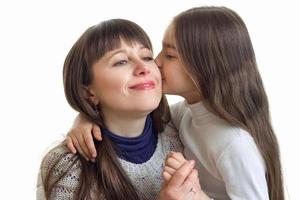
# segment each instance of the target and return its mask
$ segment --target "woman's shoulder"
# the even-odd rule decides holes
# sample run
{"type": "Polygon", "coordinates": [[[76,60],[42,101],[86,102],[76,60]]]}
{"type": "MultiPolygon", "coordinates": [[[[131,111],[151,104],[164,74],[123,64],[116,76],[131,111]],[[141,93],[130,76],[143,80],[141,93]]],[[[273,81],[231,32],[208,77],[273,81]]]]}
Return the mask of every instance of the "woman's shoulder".
{"type": "Polygon", "coordinates": [[[79,157],[70,152],[64,143],[62,143],[49,150],[47,154],[44,157],[42,161],[41,168],[45,168],[49,169],[52,168],[56,168],[57,170],[61,170],[66,167],[69,167],[75,163],[79,165],[76,167],[79,167],[80,161],[79,162],[79,157]]]}
{"type": "Polygon", "coordinates": [[[47,183],[47,185],[54,185],[53,189],[55,194],[64,193],[69,193],[71,196],[78,187],[80,182],[79,178],[81,173],[81,163],[78,156],[71,153],[68,149],[64,144],[60,144],[50,150],[44,157],[41,164],[40,169],[40,173],[41,179],[43,183],[47,183]]]}

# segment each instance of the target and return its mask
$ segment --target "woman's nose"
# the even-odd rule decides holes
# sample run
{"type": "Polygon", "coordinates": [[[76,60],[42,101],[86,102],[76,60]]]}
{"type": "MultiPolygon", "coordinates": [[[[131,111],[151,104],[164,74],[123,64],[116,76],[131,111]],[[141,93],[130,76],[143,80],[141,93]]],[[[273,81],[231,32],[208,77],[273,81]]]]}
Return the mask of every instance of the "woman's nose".
{"type": "Polygon", "coordinates": [[[134,75],[139,76],[144,76],[150,73],[150,70],[148,65],[144,62],[140,60],[137,60],[135,65],[134,74],[134,75]]]}

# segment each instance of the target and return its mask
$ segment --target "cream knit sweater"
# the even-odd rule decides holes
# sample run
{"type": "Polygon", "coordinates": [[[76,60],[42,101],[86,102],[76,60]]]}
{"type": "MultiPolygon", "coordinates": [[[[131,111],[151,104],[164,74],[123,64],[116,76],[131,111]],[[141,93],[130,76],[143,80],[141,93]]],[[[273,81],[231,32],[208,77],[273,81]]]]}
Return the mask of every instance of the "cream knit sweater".
{"type": "MultiPolygon", "coordinates": [[[[140,164],[136,164],[120,159],[119,160],[121,165],[136,188],[139,195],[145,199],[149,200],[156,199],[159,193],[162,181],[161,175],[163,170],[164,160],[168,152],[173,151],[182,152],[183,148],[178,136],[178,132],[170,125],[165,128],[164,132],[159,134],[156,150],[150,159],[144,163],[140,164]]],[[[37,200],[44,200],[45,198],[42,180],[45,176],[50,166],[57,162],[60,155],[66,154],[63,159],[59,161],[55,168],[54,172],[51,176],[54,178],[49,181],[53,181],[62,174],[63,169],[68,168],[77,157],[70,153],[64,145],[59,145],[51,150],[45,157],[45,160],[41,166],[38,178],[37,191],[36,196],[37,200]]],[[[56,185],[51,195],[51,200],[73,200],[79,185],[79,179],[81,171],[80,168],[80,161],[76,161],[76,163],[60,181],[56,185]]],[[[98,194],[92,194],[92,196],[96,196],[98,194]]]]}

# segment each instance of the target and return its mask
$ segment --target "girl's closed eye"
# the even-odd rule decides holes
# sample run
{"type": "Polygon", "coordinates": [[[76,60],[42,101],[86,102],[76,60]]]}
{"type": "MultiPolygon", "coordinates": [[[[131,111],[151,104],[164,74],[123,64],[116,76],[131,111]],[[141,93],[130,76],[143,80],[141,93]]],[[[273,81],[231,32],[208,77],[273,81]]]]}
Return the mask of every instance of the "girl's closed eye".
{"type": "Polygon", "coordinates": [[[175,50],[165,50],[164,54],[165,58],[170,60],[176,58],[177,58],[177,56],[176,52],[173,51],[175,50]]]}
{"type": "Polygon", "coordinates": [[[173,59],[177,57],[174,55],[169,54],[165,54],[165,57],[168,59],[173,59]]]}

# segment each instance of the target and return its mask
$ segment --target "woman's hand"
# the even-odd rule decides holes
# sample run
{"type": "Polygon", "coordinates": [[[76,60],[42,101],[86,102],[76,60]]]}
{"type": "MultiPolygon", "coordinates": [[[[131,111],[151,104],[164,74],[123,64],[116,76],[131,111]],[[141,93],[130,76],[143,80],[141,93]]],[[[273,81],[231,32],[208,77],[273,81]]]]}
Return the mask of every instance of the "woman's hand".
{"type": "Polygon", "coordinates": [[[78,151],[88,162],[89,160],[93,161],[97,155],[97,154],[95,146],[93,139],[93,135],[96,140],[101,141],[102,139],[101,135],[101,131],[98,125],[94,124],[87,119],[81,114],[79,114],[75,119],[73,124],[71,128],[66,137],[66,142],[67,146],[71,152],[75,154],[78,151]]]}
{"type": "Polygon", "coordinates": [[[199,180],[198,175],[198,170],[194,169],[195,163],[194,161],[187,161],[181,153],[172,152],[167,155],[167,157],[165,162],[165,166],[163,174],[164,183],[163,184],[159,200],[210,200],[210,198],[202,191],[199,180]]]}
{"type": "MultiPolygon", "coordinates": [[[[159,200],[206,200],[206,199],[202,197],[202,192],[203,193],[200,186],[198,177],[198,173],[196,169],[194,169],[195,163],[195,161],[186,161],[183,165],[176,170],[173,175],[170,179],[168,183],[164,183],[159,195],[159,200]]],[[[163,175],[164,176],[166,172],[164,172],[163,175]]]]}
{"type": "Polygon", "coordinates": [[[170,152],[167,156],[165,162],[164,171],[163,176],[165,184],[166,183],[168,183],[172,177],[172,176],[175,172],[177,170],[187,161],[182,154],[183,153],[175,152],[170,152]]]}

